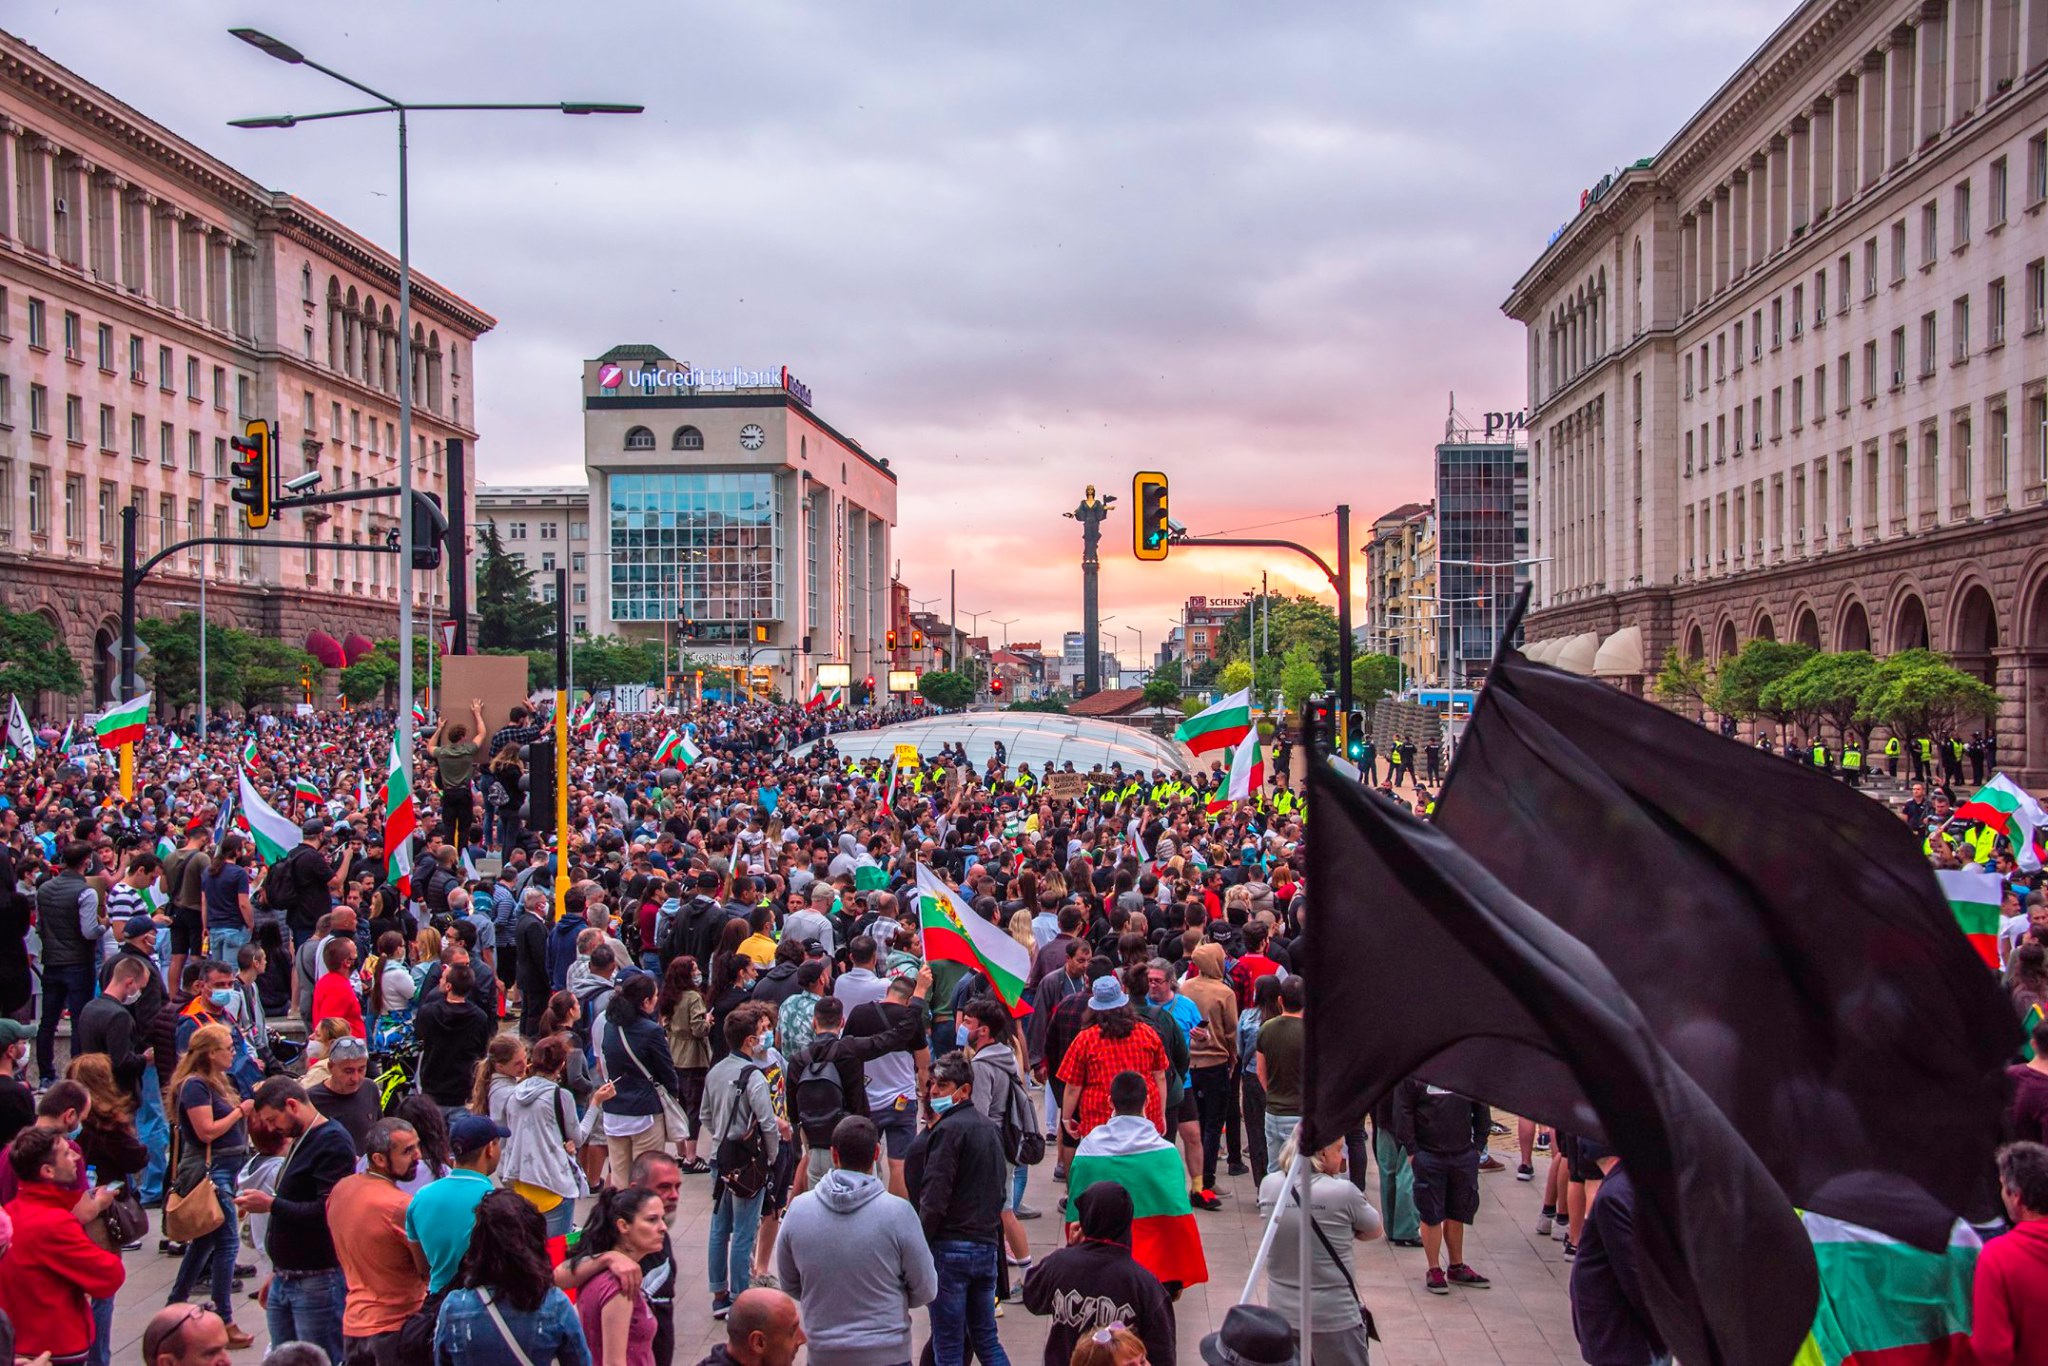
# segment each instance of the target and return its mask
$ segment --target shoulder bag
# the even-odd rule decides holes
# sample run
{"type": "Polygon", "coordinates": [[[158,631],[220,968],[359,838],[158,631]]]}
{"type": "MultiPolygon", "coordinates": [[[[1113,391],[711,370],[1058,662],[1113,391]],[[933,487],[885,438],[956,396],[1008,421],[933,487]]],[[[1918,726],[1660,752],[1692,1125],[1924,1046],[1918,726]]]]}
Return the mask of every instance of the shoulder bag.
{"type": "Polygon", "coordinates": [[[1339,1272],[1353,1298],[1359,1302],[1367,1337],[1374,1342],[1380,1340],[1373,1314],[1359,1295],[1354,1277],[1328,1235],[1312,1217],[1312,1211],[1303,1207],[1298,1187],[1290,1186],[1290,1193],[1297,1207],[1302,1209],[1302,1216],[1308,1219],[1311,1230],[1339,1272]]]}
{"type": "Polygon", "coordinates": [[[771,1171],[765,1139],[748,1103],[747,1088],[750,1076],[761,1072],[759,1067],[749,1064],[741,1069],[724,1131],[719,1137],[714,1156],[719,1184],[739,1200],[751,1200],[766,1187],[771,1171]],[[745,1128],[735,1133],[735,1119],[745,1116],[745,1128]]]}
{"type": "Polygon", "coordinates": [[[478,1294],[492,1322],[505,1343],[521,1366],[534,1366],[530,1356],[520,1344],[507,1325],[494,1301],[494,1297],[490,1291],[479,1289],[478,1294]]]}
{"type": "MultiPolygon", "coordinates": [[[[189,1190],[182,1193],[167,1191],[163,1207],[162,1222],[163,1236],[174,1242],[187,1243],[212,1233],[224,1224],[226,1218],[211,1171],[212,1142],[208,1142],[206,1149],[206,1164],[200,1180],[189,1190]]],[[[174,1117],[172,1133],[179,1138],[173,1145],[174,1149],[182,1149],[181,1135],[174,1117]]],[[[180,1154],[174,1151],[171,1168],[174,1182],[180,1154]]]]}
{"type": "Polygon", "coordinates": [[[620,1034],[622,1046],[633,1064],[649,1082],[659,1101],[668,1141],[683,1141],[689,1134],[688,1120],[680,1105],[667,1089],[654,1079],[645,1063],[633,1048],[631,1038],[621,1029],[620,1034]]]}

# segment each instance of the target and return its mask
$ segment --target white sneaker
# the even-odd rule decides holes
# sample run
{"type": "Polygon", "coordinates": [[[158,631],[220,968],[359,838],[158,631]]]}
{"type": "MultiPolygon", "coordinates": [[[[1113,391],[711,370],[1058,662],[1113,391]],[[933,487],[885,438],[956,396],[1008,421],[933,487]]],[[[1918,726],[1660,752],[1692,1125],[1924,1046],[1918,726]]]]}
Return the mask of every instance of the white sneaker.
{"type": "Polygon", "coordinates": [[[1552,1216],[1544,1215],[1539,1215],[1536,1226],[1536,1236],[1549,1236],[1552,1232],[1554,1220],[1552,1216]]]}

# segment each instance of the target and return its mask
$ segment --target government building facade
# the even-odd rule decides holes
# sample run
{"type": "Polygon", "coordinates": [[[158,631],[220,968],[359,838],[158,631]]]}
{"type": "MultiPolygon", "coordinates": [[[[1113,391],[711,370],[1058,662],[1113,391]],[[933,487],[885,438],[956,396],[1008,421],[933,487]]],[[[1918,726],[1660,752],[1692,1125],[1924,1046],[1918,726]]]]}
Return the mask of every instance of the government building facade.
{"type": "Polygon", "coordinates": [[[1602,179],[1514,288],[1503,310],[1527,327],[1533,603],[1525,628],[1531,654],[1644,693],[1667,649],[1718,660],[1753,638],[1798,640],[1825,650],[1939,648],[2001,691],[2001,755],[2036,781],[2048,777],[2048,194],[2048,0],[1808,0],[1658,153],[1602,179]]]}
{"type": "MultiPolygon", "coordinates": [[[[121,508],[137,508],[144,557],[187,537],[243,537],[242,509],[228,499],[229,438],[258,416],[276,423],[281,480],[320,471],[322,492],[398,483],[401,455],[413,460],[415,487],[444,499],[470,499],[475,465],[474,344],[495,319],[414,271],[412,374],[398,373],[397,258],[294,195],[268,190],[11,35],[0,33],[0,608],[46,615],[88,676],[84,697],[39,699],[58,718],[107,701],[120,613],[121,508]],[[414,450],[397,449],[400,384],[414,391],[414,450]]],[[[198,600],[203,578],[209,619],[300,644],[316,632],[381,639],[397,634],[397,556],[357,552],[398,528],[395,498],[282,513],[261,536],[310,547],[211,546],[176,555],[152,572],[139,597],[140,616],[174,616],[198,600]]],[[[418,610],[446,614],[445,575],[418,574],[418,610]]]]}

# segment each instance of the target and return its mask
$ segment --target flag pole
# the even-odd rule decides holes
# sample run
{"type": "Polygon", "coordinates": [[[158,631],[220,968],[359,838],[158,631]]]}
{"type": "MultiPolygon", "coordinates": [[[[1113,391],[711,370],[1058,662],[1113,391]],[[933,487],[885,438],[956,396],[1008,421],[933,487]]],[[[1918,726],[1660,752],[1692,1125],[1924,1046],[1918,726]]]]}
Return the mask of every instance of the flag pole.
{"type": "Polygon", "coordinates": [[[1307,1129],[1305,1120],[1297,1127],[1295,1139],[1298,1151],[1293,1175],[1300,1214],[1298,1229],[1298,1261],[1301,1301],[1299,1333],[1303,1360],[1312,1361],[1314,1356],[1312,1315],[1313,1271],[1311,1238],[1313,1234],[1311,1192],[1314,1170],[1311,1155],[1306,1146],[1307,1129]]]}
{"type": "Polygon", "coordinates": [[[1268,1259],[1277,1236],[1280,1216],[1285,1207],[1288,1192],[1296,1186],[1303,1160],[1298,1153],[1295,1166],[1290,1170],[1277,1199],[1252,1262],[1239,1303],[1251,1303],[1258,1277],[1268,1259]]]}

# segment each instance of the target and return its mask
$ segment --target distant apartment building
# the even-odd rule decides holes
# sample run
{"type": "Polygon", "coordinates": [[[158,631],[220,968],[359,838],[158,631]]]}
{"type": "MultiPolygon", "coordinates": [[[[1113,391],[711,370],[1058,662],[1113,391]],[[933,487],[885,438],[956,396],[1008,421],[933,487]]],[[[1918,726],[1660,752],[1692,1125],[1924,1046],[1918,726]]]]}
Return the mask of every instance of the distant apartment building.
{"type": "Polygon", "coordinates": [[[476,525],[479,531],[492,527],[501,548],[523,568],[534,573],[534,595],[551,603],[556,597],[556,570],[568,570],[571,634],[590,634],[588,611],[591,557],[589,486],[504,486],[479,484],[475,491],[476,525]]]}

